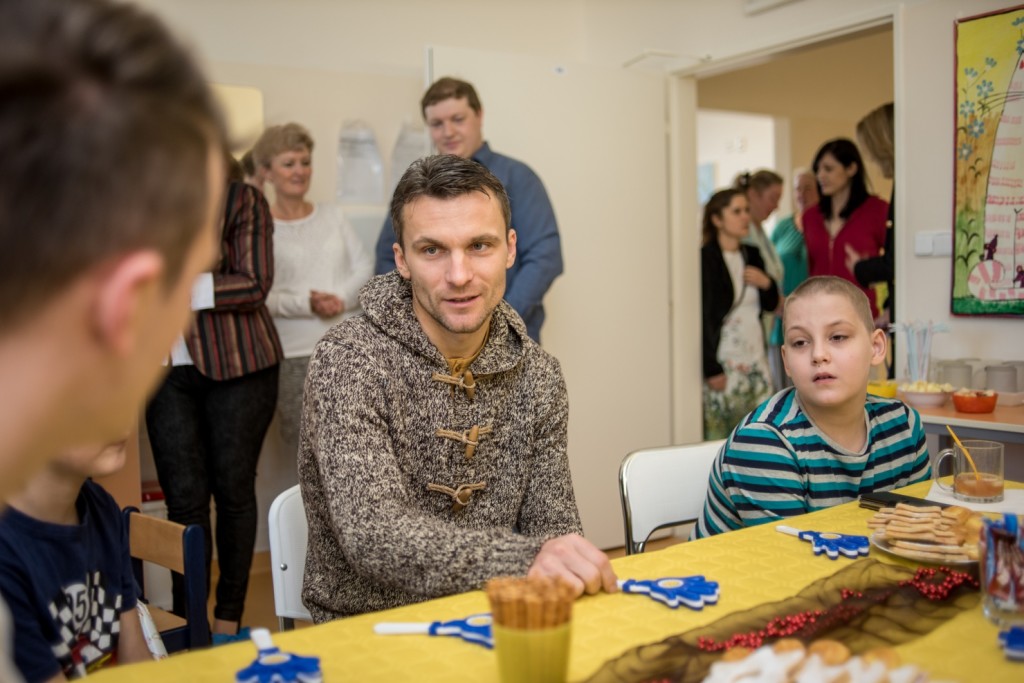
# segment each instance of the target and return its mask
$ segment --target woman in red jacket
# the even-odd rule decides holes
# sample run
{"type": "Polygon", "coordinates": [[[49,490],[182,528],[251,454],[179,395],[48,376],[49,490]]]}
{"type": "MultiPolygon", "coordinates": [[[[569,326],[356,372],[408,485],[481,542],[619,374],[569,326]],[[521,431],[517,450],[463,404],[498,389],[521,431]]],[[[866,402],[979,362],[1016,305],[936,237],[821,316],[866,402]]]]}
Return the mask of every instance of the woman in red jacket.
{"type": "Polygon", "coordinates": [[[837,138],[824,144],[815,157],[813,168],[818,184],[820,199],[819,204],[808,209],[803,218],[805,240],[807,245],[810,276],[831,275],[841,277],[862,288],[870,301],[873,315],[878,316],[874,289],[862,286],[847,266],[847,250],[857,252],[863,259],[880,255],[885,243],[888,202],[869,194],[861,155],[853,142],[844,138],[837,138]]]}

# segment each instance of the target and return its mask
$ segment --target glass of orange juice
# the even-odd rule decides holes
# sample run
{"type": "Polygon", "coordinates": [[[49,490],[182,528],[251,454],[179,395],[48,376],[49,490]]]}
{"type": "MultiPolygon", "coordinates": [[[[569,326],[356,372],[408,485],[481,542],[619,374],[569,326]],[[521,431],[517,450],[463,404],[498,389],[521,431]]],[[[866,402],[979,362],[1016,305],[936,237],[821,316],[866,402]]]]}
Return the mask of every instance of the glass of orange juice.
{"type": "Polygon", "coordinates": [[[957,499],[967,502],[986,503],[1002,501],[1004,496],[1004,461],[1003,444],[986,440],[965,440],[950,449],[942,450],[939,454],[933,471],[935,480],[939,487],[951,493],[957,499]],[[950,456],[953,461],[953,477],[952,486],[947,485],[939,478],[943,460],[950,456]],[[969,459],[964,452],[964,448],[969,454],[969,459]]]}

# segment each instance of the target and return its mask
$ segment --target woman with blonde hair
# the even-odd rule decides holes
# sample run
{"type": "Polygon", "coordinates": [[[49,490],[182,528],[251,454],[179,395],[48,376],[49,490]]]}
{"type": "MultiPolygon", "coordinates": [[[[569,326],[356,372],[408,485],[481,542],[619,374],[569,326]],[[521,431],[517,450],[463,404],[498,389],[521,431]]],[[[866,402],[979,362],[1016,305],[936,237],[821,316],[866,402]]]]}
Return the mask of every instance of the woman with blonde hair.
{"type": "Polygon", "coordinates": [[[275,280],[267,300],[267,306],[274,318],[285,356],[281,366],[278,411],[281,434],[290,452],[297,453],[303,389],[309,358],[316,343],[330,327],[359,310],[358,291],[372,276],[373,262],[339,207],[307,200],[312,174],[313,140],[307,129],[295,122],[268,128],[253,147],[254,160],[264,179],[274,189],[274,200],[270,207],[275,223],[275,280]]]}
{"type": "MultiPolygon", "coordinates": [[[[847,250],[847,268],[851,270],[861,286],[868,287],[882,283],[886,284],[886,300],[879,321],[880,325],[893,324],[895,319],[894,266],[895,262],[894,217],[895,187],[893,187],[889,203],[886,225],[884,248],[880,256],[866,258],[854,250],[847,250]]],[[[856,132],[858,141],[869,157],[877,163],[885,178],[893,179],[895,166],[894,103],[889,102],[873,110],[858,122],[856,132]]],[[[890,356],[895,357],[895,335],[890,332],[890,356]]],[[[895,375],[895,363],[891,361],[888,365],[888,375],[891,380],[895,375]]]]}
{"type": "MultiPolygon", "coordinates": [[[[873,257],[865,257],[853,250],[847,250],[848,266],[855,276],[859,284],[866,287],[879,283],[885,283],[889,291],[885,306],[888,320],[882,322],[894,322],[894,237],[893,224],[895,191],[893,187],[888,211],[884,249],[881,255],[873,257]]],[[[876,162],[885,178],[892,179],[894,175],[894,105],[890,102],[873,110],[858,122],[856,130],[858,142],[870,158],[876,162]]]]}

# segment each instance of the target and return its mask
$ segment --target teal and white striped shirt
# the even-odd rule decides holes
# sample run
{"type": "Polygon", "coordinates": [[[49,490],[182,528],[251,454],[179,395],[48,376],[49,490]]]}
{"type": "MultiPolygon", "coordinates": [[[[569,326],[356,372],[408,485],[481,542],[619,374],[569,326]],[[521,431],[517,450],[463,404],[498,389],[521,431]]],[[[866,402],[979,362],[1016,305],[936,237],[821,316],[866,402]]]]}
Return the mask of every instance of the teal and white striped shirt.
{"type": "Polygon", "coordinates": [[[865,409],[868,437],[864,452],[856,453],[843,448],[828,437],[810,420],[799,403],[795,389],[788,387],[761,404],[735,428],[713,463],[703,514],[690,536],[700,538],[747,526],[762,524],[856,500],[860,494],[894,489],[930,478],[931,471],[925,436],[918,413],[900,401],[867,395],[865,409]]]}

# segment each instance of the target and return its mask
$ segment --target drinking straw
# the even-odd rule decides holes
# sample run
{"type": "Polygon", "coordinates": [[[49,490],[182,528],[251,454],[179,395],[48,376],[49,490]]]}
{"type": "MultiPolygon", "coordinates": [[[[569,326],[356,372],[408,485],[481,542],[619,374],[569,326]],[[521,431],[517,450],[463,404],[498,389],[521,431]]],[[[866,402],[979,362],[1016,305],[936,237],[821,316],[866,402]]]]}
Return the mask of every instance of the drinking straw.
{"type": "Polygon", "coordinates": [[[913,326],[907,325],[905,329],[907,341],[908,361],[908,370],[910,374],[910,378],[912,382],[919,380],[918,374],[916,336],[913,326]]]}
{"type": "Polygon", "coordinates": [[[929,382],[930,349],[931,351],[931,339],[933,331],[933,325],[930,320],[924,331],[924,339],[922,357],[923,366],[922,371],[922,379],[929,382]]]}
{"type": "Polygon", "coordinates": [[[950,426],[946,424],[947,429],[957,445],[962,451],[967,459],[973,470],[975,475],[976,481],[980,480],[980,475],[974,461],[969,452],[956,435],[950,426]]]}

